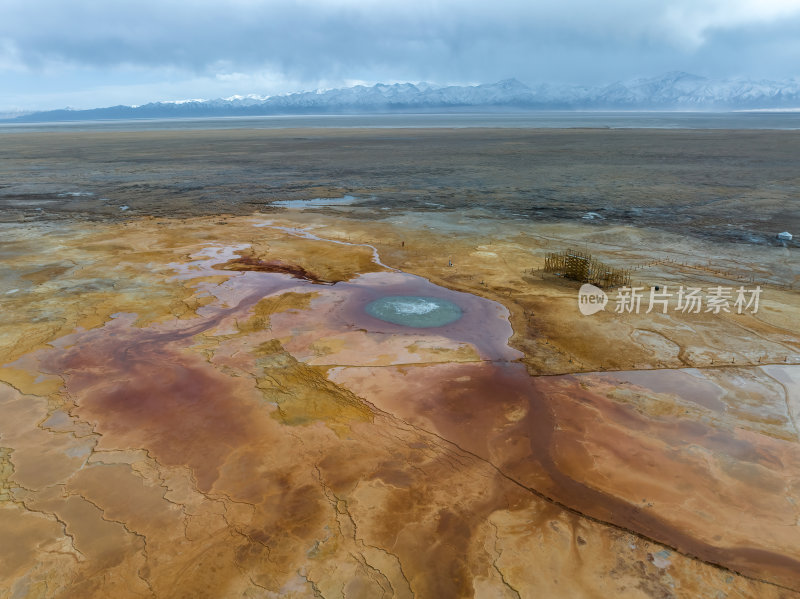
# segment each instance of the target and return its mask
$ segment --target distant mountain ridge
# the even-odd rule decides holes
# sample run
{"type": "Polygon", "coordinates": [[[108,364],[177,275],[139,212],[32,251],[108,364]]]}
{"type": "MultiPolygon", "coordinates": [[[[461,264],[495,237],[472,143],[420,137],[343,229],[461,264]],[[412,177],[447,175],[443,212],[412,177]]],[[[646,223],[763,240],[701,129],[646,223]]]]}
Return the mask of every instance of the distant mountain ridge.
{"type": "Polygon", "coordinates": [[[355,113],[455,111],[505,109],[528,110],[706,110],[800,109],[800,80],[770,81],[741,78],[712,79],[681,72],[671,72],[659,77],[635,79],[603,86],[586,86],[542,84],[530,87],[514,79],[473,86],[439,86],[427,83],[379,84],[265,97],[253,95],[207,100],[165,101],[136,106],[117,106],[84,110],[65,109],[33,113],[5,120],[9,122],[30,122],[154,118],[177,118],[298,114],[342,114],[355,113]]]}

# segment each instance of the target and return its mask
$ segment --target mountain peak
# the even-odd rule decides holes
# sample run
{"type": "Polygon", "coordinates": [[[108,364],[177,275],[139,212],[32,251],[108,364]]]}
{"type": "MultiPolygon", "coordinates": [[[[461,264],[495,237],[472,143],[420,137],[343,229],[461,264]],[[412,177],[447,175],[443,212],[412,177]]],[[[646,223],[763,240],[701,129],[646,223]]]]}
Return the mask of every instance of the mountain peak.
{"type": "Polygon", "coordinates": [[[690,73],[682,71],[670,71],[665,73],[659,77],[653,78],[658,80],[667,81],[678,81],[682,80],[701,81],[706,81],[705,77],[700,76],[690,73]]]}
{"type": "Polygon", "coordinates": [[[530,88],[515,78],[508,78],[491,85],[498,88],[517,91],[525,91],[530,89],[530,88]]]}

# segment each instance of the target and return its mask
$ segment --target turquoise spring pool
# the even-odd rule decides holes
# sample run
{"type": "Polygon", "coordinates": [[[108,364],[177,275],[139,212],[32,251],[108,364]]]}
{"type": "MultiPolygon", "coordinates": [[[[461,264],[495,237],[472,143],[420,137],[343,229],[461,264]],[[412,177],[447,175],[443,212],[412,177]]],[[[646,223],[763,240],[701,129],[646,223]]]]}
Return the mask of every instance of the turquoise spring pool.
{"type": "Polygon", "coordinates": [[[463,314],[460,307],[454,303],[440,298],[423,296],[388,296],[373,301],[366,305],[365,310],[369,315],[381,320],[395,324],[417,328],[439,327],[459,320],[463,314]]]}

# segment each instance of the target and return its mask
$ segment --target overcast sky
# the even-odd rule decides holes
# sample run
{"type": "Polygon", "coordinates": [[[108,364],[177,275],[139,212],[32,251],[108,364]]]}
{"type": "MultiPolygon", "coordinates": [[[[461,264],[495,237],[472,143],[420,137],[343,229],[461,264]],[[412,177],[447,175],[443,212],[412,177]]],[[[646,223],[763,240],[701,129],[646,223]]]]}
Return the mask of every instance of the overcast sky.
{"type": "Polygon", "coordinates": [[[19,109],[79,108],[193,98],[211,98],[253,93],[262,95],[381,82],[487,83],[514,76],[528,85],[543,82],[597,84],[679,70],[712,77],[742,76],[777,79],[800,76],[800,0],[500,0],[482,1],[460,0],[215,0],[0,0],[0,112],[19,109]]]}

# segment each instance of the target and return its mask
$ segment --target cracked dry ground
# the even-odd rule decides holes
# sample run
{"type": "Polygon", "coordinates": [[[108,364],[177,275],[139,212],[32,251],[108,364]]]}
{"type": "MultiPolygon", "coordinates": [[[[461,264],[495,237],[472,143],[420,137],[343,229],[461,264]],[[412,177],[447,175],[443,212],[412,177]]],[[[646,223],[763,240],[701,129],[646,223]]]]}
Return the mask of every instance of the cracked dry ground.
{"type": "Polygon", "coordinates": [[[140,219],[116,224],[32,224],[6,227],[2,260],[3,321],[0,330],[0,597],[798,597],[800,586],[798,399],[799,366],[777,364],[797,351],[796,294],[774,291],[762,319],[706,318],[677,322],[655,315],[647,323],[606,313],[574,330],[574,289],[522,274],[538,256],[536,242],[524,247],[511,222],[487,246],[484,233],[451,231],[446,244],[459,263],[449,270],[430,258],[442,255],[442,239],[411,221],[371,223],[303,213],[277,216],[266,226],[249,217],[173,220],[140,219]],[[360,308],[371,296],[401,290],[451,297],[466,309],[462,321],[438,330],[411,331],[369,319],[360,308]],[[601,346],[620,340],[609,368],[624,370],[662,368],[650,378],[600,371],[589,338],[601,346]],[[728,359],[732,340],[748,334],[747,350],[770,357],[771,366],[739,354],[736,368],[708,368],[707,359],[728,359]],[[349,245],[302,237],[271,225],[310,228],[322,239],[351,240],[349,245]],[[373,248],[356,243],[373,243],[393,271],[373,261],[373,248]],[[419,273],[443,287],[403,273],[419,273]]]}

